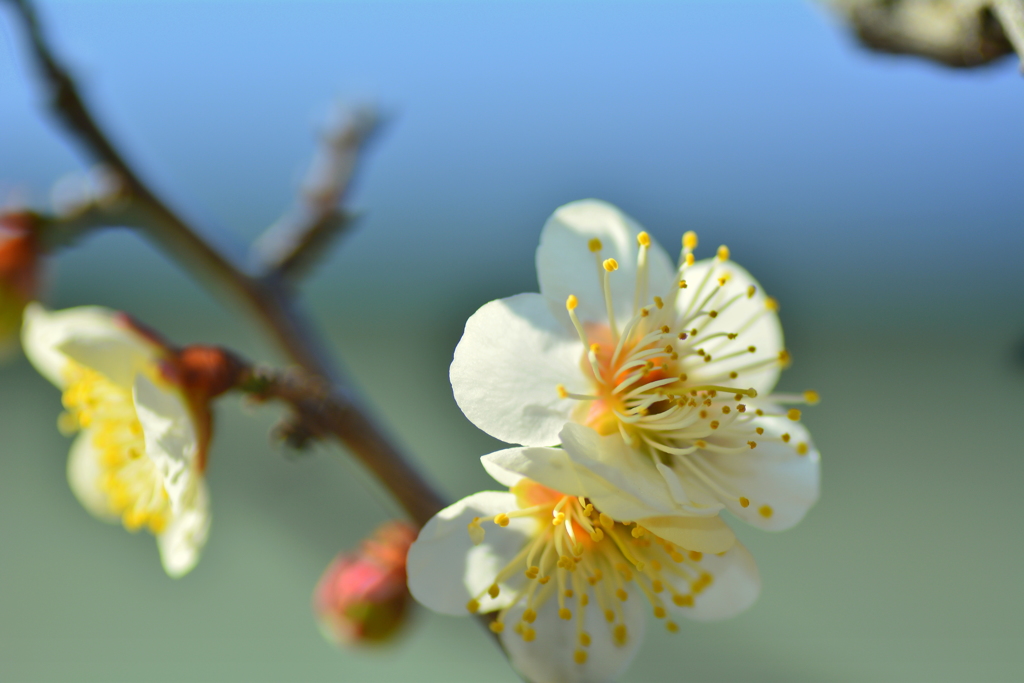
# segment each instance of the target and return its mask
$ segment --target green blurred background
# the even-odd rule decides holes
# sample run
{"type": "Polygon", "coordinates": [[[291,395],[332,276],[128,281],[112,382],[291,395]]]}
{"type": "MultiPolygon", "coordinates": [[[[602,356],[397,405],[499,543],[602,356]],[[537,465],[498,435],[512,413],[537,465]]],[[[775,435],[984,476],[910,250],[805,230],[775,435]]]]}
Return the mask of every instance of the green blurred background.
{"type": "MultiPolygon", "coordinates": [[[[74,65],[104,121],[156,185],[227,245],[252,239],[290,203],[328,104],[376,99],[392,117],[366,164],[354,201],[366,217],[307,285],[308,304],[357,386],[396,437],[451,499],[492,486],[476,457],[501,447],[466,421],[452,399],[446,371],[466,318],[487,300],[537,288],[532,257],[543,219],[562,202],[594,195],[619,204],[672,249],[685,229],[698,229],[706,254],[723,241],[783,304],[782,317],[795,364],[783,377],[782,390],[818,389],[824,400],[804,416],[823,455],[823,498],[797,528],[779,535],[736,528],[759,562],[765,588],[754,609],[726,623],[688,624],[674,637],[652,624],[629,681],[1004,681],[1024,679],[1020,489],[1024,476],[1024,268],[1024,196],[1022,184],[1024,84],[1011,61],[968,74],[861,52],[817,6],[795,2],[670,3],[490,2],[151,3],[51,2],[42,11],[61,53],[74,65]]],[[[63,476],[68,442],[56,432],[59,394],[19,359],[0,368],[0,681],[515,681],[515,676],[472,621],[420,613],[396,644],[366,652],[339,652],[320,638],[308,607],[313,586],[330,559],[397,511],[375,484],[332,446],[297,456],[267,442],[277,410],[222,401],[209,476],[214,508],[213,536],[197,569],[179,582],[163,576],[152,539],[93,521],[71,496],[63,476]]],[[[278,360],[250,326],[132,235],[111,230],[52,261],[49,305],[101,304],[130,311],[177,341],[230,344],[256,360],[278,360]]],[[[72,149],[41,109],[19,32],[4,7],[0,15],[0,192],[45,206],[52,181],[81,167],[72,149]]]]}

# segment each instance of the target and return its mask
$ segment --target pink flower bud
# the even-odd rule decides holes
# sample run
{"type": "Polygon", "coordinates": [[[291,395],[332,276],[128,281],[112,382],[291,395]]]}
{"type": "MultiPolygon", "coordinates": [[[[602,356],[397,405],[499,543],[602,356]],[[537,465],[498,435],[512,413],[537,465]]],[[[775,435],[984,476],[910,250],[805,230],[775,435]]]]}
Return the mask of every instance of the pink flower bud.
{"type": "Polygon", "coordinates": [[[394,521],[379,527],[373,536],[363,542],[357,551],[340,553],[322,575],[313,596],[313,607],[323,634],[337,645],[362,645],[382,642],[393,636],[405,620],[410,597],[406,583],[406,556],[410,545],[416,538],[416,530],[407,523],[394,521]]]}
{"type": "Polygon", "coordinates": [[[39,276],[39,246],[36,232],[37,216],[27,212],[0,213],[0,351],[15,339],[20,328],[24,308],[37,294],[39,276]]]}

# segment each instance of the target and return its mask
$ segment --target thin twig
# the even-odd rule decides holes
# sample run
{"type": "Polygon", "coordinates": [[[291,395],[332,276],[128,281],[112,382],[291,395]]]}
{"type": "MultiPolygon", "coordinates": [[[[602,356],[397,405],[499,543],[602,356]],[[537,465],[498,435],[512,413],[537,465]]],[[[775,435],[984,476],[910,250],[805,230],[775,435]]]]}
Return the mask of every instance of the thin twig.
{"type": "Polygon", "coordinates": [[[358,163],[364,158],[366,145],[378,132],[380,121],[375,111],[365,108],[354,111],[341,122],[330,126],[308,171],[296,206],[276,222],[253,244],[252,257],[256,267],[264,272],[277,273],[290,280],[302,275],[327,248],[355,219],[339,207],[351,186],[358,163]]]}
{"type": "MultiPolygon", "coordinates": [[[[329,402],[330,432],[385,484],[412,518],[421,526],[444,505],[444,500],[426,481],[345,388],[324,347],[303,314],[296,307],[289,290],[280,276],[253,277],[231,262],[154,194],[131,167],[102,130],[80,96],[72,78],[55,57],[43,34],[30,0],[9,0],[23,21],[49,97],[50,108],[60,122],[94,160],[104,164],[120,178],[124,202],[96,210],[115,212],[110,224],[134,227],[213,288],[226,290],[241,301],[288,358],[308,373],[324,378],[330,387],[329,402]]],[[[101,214],[92,214],[83,223],[99,219],[101,214]]]]}

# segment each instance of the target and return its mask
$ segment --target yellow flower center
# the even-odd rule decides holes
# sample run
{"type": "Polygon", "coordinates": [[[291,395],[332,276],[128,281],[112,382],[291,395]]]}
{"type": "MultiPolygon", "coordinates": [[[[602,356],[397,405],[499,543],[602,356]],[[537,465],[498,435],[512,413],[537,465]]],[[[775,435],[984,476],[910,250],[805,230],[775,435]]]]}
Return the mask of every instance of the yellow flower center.
{"type": "MultiPolygon", "coordinates": [[[[471,612],[477,612],[485,595],[496,598],[501,594],[501,586],[520,573],[526,577],[526,584],[517,589],[510,605],[523,604],[522,618],[511,627],[528,643],[538,638],[533,626],[539,608],[550,599],[557,599],[559,618],[575,622],[578,646],[574,652],[574,660],[581,665],[586,662],[592,636],[584,629],[586,609],[599,609],[607,622],[612,641],[618,646],[624,646],[629,638],[622,605],[635,591],[628,590],[635,586],[651,605],[655,618],[666,619],[668,601],[679,607],[693,607],[695,597],[712,583],[712,575],[700,567],[701,553],[685,550],[630,522],[618,522],[597,510],[586,499],[565,495],[524,478],[512,490],[517,499],[518,509],[497,515],[491,520],[476,518],[469,525],[470,536],[477,544],[485,538],[482,523],[491,522],[504,528],[515,517],[533,517],[538,521],[537,532],[522,549],[493,579],[489,587],[471,600],[466,607],[471,612]],[[679,585],[689,586],[687,592],[680,592],[679,585]]],[[[500,633],[506,629],[505,619],[510,607],[500,611],[491,628],[500,633]]],[[[671,632],[678,632],[678,624],[668,620],[665,627],[671,632]]]]}
{"type": "MultiPolygon", "coordinates": [[[[619,432],[626,444],[665,464],[675,464],[719,495],[748,507],[750,501],[739,492],[729,490],[696,458],[686,457],[693,453],[742,454],[767,439],[789,443],[789,436],[766,435],[756,419],[767,414],[746,404],[758,394],[742,384],[744,375],[789,363],[788,351],[766,354],[742,339],[762,316],[778,309],[771,297],[732,329],[721,329],[719,318],[741,300],[755,297],[754,285],[728,295],[726,286],[733,277],[727,264],[728,248],[720,247],[716,260],[696,282],[686,282],[687,270],[693,266],[697,236],[690,231],[684,236],[675,285],[663,296],[648,297],[648,249],[651,243],[646,233],[639,234],[637,272],[632,319],[619,331],[612,303],[610,279],[619,265],[612,259],[601,259],[601,240],[590,240],[589,250],[595,254],[598,276],[602,283],[609,322],[583,325],[576,315],[579,299],[570,295],[565,306],[585,348],[580,367],[592,386],[588,394],[571,393],[562,384],[555,388],[562,397],[581,401],[573,417],[605,436],[619,432]]],[[[774,400],[813,403],[819,398],[814,391],[799,397],[772,396],[774,400]]],[[[770,415],[799,420],[799,410],[770,415]]],[[[792,444],[798,454],[807,454],[807,444],[792,444]]]]}
{"type": "Polygon", "coordinates": [[[97,484],[106,493],[111,512],[120,515],[124,526],[133,532],[145,526],[152,534],[159,534],[165,529],[170,516],[170,506],[161,475],[150,458],[146,456],[142,426],[137,417],[130,389],[114,384],[101,374],[77,364],[70,364],[67,372],[69,381],[62,398],[66,411],[61,417],[62,430],[68,432],[83,429],[92,441],[100,474],[97,484]]]}

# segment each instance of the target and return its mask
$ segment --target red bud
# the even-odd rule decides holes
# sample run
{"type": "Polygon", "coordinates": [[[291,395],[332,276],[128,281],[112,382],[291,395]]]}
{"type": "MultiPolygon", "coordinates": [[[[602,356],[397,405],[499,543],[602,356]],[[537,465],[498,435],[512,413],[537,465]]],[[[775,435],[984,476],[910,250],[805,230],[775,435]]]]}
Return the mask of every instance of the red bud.
{"type": "Polygon", "coordinates": [[[385,641],[395,634],[404,622],[411,599],[406,584],[406,556],[410,545],[416,537],[416,530],[407,523],[395,521],[381,526],[370,539],[365,540],[357,551],[339,554],[321,577],[313,596],[313,607],[325,637],[338,645],[363,645],[385,641]]]}
{"type": "Polygon", "coordinates": [[[0,214],[0,343],[16,334],[20,327],[24,308],[37,294],[39,278],[39,245],[36,231],[38,219],[35,215],[27,212],[0,214]]]}

